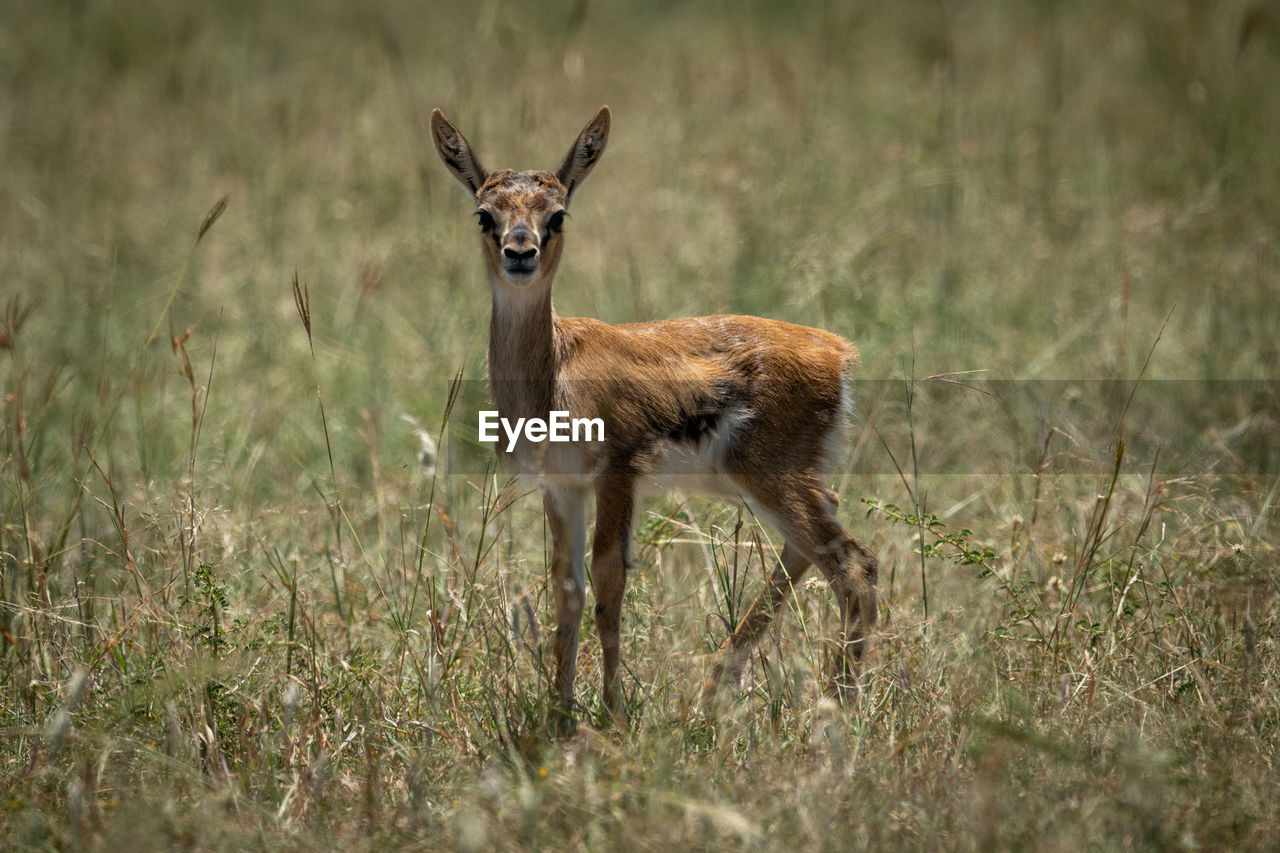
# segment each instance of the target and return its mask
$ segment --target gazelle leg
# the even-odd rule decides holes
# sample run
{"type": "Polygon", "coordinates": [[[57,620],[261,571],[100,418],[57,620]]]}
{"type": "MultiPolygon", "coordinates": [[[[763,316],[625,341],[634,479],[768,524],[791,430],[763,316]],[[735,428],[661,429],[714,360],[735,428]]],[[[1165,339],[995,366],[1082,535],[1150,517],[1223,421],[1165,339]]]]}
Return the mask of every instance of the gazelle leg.
{"type": "Polygon", "coordinates": [[[597,483],[597,511],[592,554],[592,579],[596,603],[594,613],[602,650],[603,694],[606,710],[617,719],[624,719],[620,673],[620,619],[627,572],[630,566],[630,546],[634,505],[634,481],[628,476],[606,474],[597,483]]]}
{"type": "Polygon", "coordinates": [[[838,497],[815,482],[799,487],[794,494],[794,504],[801,510],[791,517],[796,545],[805,551],[827,580],[836,598],[841,617],[841,625],[835,640],[835,662],[828,688],[833,695],[842,700],[855,691],[861,663],[869,641],[869,635],[877,619],[876,589],[878,562],[873,553],[842,527],[837,519],[838,497]]]}
{"type": "Polygon", "coordinates": [[[737,684],[756,644],[771,623],[780,607],[811,564],[809,559],[787,542],[767,583],[733,633],[721,646],[711,673],[702,687],[702,700],[704,705],[710,703],[722,686],[737,684]]]}
{"type": "Polygon", "coordinates": [[[856,688],[860,664],[867,646],[869,634],[877,618],[876,593],[878,562],[874,554],[841,526],[837,518],[838,496],[824,487],[811,475],[760,483],[751,494],[778,520],[789,549],[793,548],[818,568],[835,594],[842,622],[835,640],[835,660],[828,690],[842,700],[856,688]]]}
{"type": "Polygon", "coordinates": [[[556,626],[554,643],[556,712],[558,719],[553,721],[553,726],[561,731],[571,731],[574,725],[573,710],[573,689],[582,613],[585,601],[584,580],[585,540],[585,494],[577,490],[544,490],[544,507],[552,539],[551,582],[556,612],[556,626]]]}

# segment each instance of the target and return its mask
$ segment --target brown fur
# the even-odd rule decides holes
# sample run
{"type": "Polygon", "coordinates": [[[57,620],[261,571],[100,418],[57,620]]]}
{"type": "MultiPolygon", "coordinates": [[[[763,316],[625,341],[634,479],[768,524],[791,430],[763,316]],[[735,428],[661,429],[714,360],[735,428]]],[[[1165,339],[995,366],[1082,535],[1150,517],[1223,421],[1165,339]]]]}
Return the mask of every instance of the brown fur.
{"type": "Polygon", "coordinates": [[[834,692],[852,691],[875,614],[876,558],[836,521],[837,499],[821,482],[847,418],[847,375],[859,358],[852,344],[828,332],[761,318],[729,315],[613,325],[589,318],[558,318],[551,304],[551,287],[564,245],[560,225],[570,200],[606,147],[610,125],[609,110],[603,107],[581,133],[556,172],[486,171],[461,133],[437,110],[432,113],[432,135],[443,162],[476,200],[493,301],[489,351],[490,385],[502,417],[546,417],[552,409],[605,421],[605,441],[567,445],[519,443],[512,454],[521,471],[540,481],[553,544],[551,574],[556,605],[556,696],[565,724],[571,723],[578,631],[584,604],[585,506],[592,492],[598,509],[592,551],[596,622],[602,644],[605,704],[612,714],[622,716],[619,631],[636,496],[639,487],[675,480],[741,498],[779,527],[786,543],[769,583],[722,648],[702,695],[710,701],[718,685],[739,679],[754,644],[808,566],[815,563],[836,594],[842,618],[835,646],[834,692]]]}

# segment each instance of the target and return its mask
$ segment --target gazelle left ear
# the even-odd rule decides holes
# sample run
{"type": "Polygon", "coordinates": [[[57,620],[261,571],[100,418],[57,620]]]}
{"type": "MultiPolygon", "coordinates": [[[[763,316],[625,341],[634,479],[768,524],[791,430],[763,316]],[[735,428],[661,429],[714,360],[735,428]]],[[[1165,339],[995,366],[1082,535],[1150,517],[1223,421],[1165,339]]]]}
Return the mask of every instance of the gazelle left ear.
{"type": "Polygon", "coordinates": [[[577,188],[585,179],[601,156],[607,144],[611,123],[611,114],[608,106],[602,106],[593,118],[584,128],[556,171],[556,178],[566,187],[568,199],[571,200],[577,188]]]}

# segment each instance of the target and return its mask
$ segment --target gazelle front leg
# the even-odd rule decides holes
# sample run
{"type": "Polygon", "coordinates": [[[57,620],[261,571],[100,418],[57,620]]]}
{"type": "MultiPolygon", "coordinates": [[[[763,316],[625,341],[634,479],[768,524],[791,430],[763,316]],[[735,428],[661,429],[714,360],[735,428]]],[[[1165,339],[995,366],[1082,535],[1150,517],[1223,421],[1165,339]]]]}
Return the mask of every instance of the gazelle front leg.
{"type": "Polygon", "coordinates": [[[593,545],[592,579],[595,597],[595,619],[602,649],[603,693],[606,710],[617,720],[625,720],[620,675],[620,620],[627,573],[631,563],[630,547],[634,506],[634,480],[630,475],[619,473],[606,473],[597,482],[597,513],[593,545]]]}
{"type": "Polygon", "coordinates": [[[543,489],[544,507],[552,538],[551,581],[556,611],[554,650],[556,664],[555,687],[557,719],[552,720],[553,727],[562,732],[572,731],[574,725],[573,708],[573,689],[582,614],[585,602],[584,577],[585,547],[585,493],[577,489],[543,489]]]}

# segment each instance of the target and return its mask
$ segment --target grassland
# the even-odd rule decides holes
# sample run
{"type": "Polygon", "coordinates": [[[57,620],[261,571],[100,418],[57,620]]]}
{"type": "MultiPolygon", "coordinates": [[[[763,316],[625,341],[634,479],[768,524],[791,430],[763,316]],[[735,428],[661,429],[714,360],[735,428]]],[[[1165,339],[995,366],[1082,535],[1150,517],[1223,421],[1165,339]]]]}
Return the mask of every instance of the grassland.
{"type": "Polygon", "coordinates": [[[18,849],[1136,849],[1273,849],[1280,844],[1278,741],[1280,322],[1280,14],[1272,4],[1168,2],[830,4],[566,2],[542,4],[169,3],[4,3],[0,39],[0,846],[18,849]],[[771,536],[736,507],[678,494],[646,504],[623,618],[629,727],[598,726],[598,644],[586,619],[578,690],[583,724],[570,740],[545,738],[546,535],[537,502],[473,443],[489,306],[468,205],[427,147],[425,116],[441,105],[494,165],[550,167],[601,102],[615,112],[610,150],[574,204],[556,302],[561,313],[624,321],[733,310],[826,327],[856,340],[863,354],[857,431],[837,479],[848,525],[882,557],[882,628],[855,706],[832,708],[816,690],[834,611],[821,584],[806,584],[761,651],[732,713],[708,719],[693,706],[710,657],[773,559],[771,536]],[[422,432],[444,439],[436,474],[421,465],[422,432]],[[310,303],[305,326],[294,297],[295,275],[310,303]]]}

